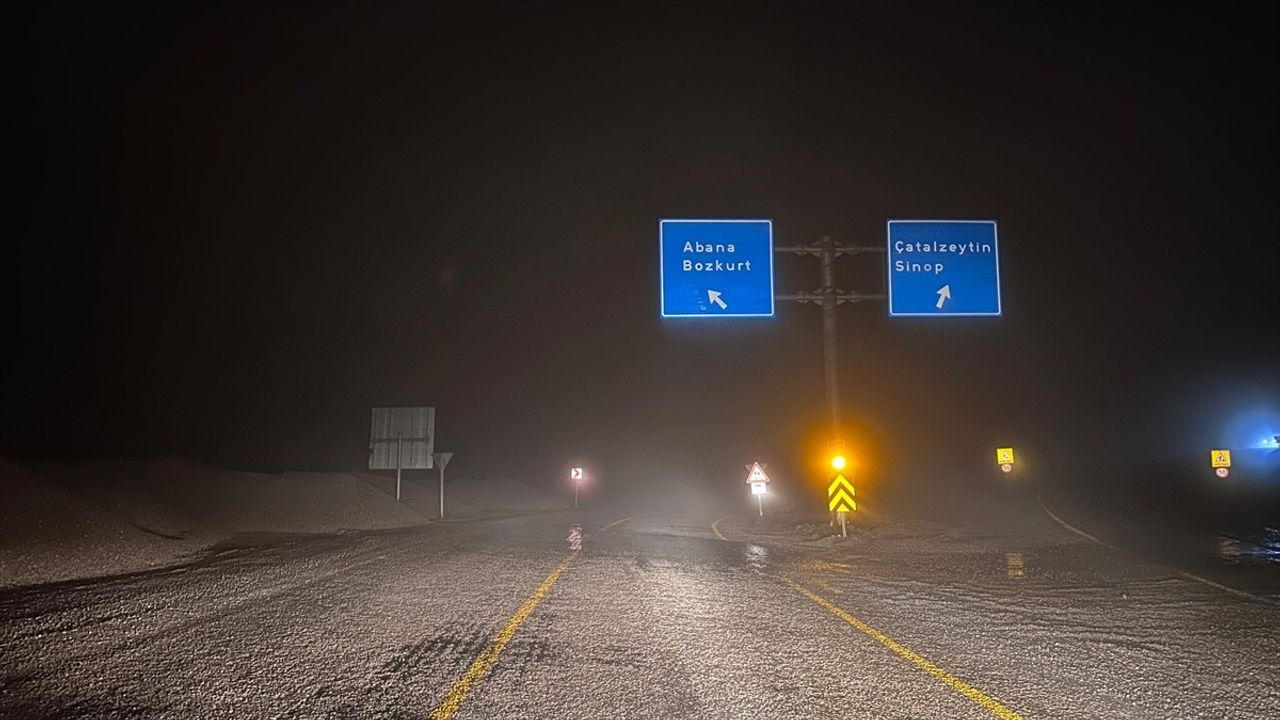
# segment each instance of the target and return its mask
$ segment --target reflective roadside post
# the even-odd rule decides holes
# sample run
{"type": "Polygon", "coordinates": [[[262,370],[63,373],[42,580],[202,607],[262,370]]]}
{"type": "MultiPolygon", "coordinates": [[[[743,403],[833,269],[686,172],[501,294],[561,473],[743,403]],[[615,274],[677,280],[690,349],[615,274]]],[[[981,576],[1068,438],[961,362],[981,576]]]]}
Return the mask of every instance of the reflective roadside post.
{"type": "Polygon", "coordinates": [[[453,456],[453,452],[445,452],[441,453],[433,453],[432,457],[439,470],[440,475],[439,486],[439,517],[443,520],[445,516],[444,497],[444,475],[446,466],[453,456]]]}
{"type": "Polygon", "coordinates": [[[751,493],[756,497],[758,506],[759,516],[763,517],[763,511],[762,498],[767,492],[767,485],[769,479],[760,462],[756,461],[751,464],[745,466],[749,472],[746,481],[751,487],[751,493]]]}
{"type": "Polygon", "coordinates": [[[584,473],[583,468],[579,467],[570,468],[570,478],[574,485],[574,507],[576,510],[579,506],[579,490],[581,485],[584,480],[584,473]]]}

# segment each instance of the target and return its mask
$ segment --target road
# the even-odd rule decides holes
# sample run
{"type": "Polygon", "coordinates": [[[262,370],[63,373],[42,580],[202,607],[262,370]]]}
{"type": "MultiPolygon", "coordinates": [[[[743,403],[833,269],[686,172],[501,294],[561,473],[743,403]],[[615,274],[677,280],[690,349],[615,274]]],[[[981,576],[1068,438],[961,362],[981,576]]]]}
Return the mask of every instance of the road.
{"type": "Polygon", "coordinates": [[[148,718],[1280,718],[1280,608],[1220,591],[1073,536],[1039,514],[1000,526],[943,524],[912,518],[895,520],[842,544],[803,541],[742,516],[654,514],[631,517],[618,508],[436,524],[413,530],[320,537],[245,538],[192,565],[123,577],[0,591],[0,717],[148,718]],[[566,538],[575,523],[583,526],[583,549],[571,553],[566,538]]]}

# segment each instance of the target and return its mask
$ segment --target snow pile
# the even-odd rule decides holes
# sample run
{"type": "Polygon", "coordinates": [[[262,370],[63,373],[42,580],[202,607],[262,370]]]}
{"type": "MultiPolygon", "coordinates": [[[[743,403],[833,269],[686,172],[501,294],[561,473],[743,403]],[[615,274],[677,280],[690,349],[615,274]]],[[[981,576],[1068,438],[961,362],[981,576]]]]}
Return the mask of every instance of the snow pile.
{"type": "Polygon", "coordinates": [[[280,475],[224,470],[174,456],[147,460],[66,467],[59,472],[66,482],[132,524],[163,536],[212,542],[240,532],[322,533],[354,529],[379,529],[420,524],[426,519],[358,476],[346,473],[284,473],[280,475]]]}
{"type": "Polygon", "coordinates": [[[339,531],[395,528],[422,524],[428,519],[358,475],[343,473],[286,473],[275,475],[224,470],[181,458],[169,457],[140,461],[81,464],[45,464],[36,472],[0,458],[0,491],[5,499],[0,509],[0,586],[121,573],[176,562],[237,533],[330,533],[339,531]]]}
{"type": "Polygon", "coordinates": [[[166,561],[173,555],[159,539],[117,518],[79,495],[0,457],[0,494],[4,499],[0,506],[0,586],[118,573],[166,561]]]}
{"type": "MultiPolygon", "coordinates": [[[[191,558],[204,549],[241,533],[330,533],[353,530],[377,530],[420,525],[438,517],[439,495],[435,477],[404,478],[401,502],[395,499],[395,475],[384,473],[297,473],[267,474],[220,469],[176,456],[145,460],[92,463],[48,463],[28,467],[0,458],[0,523],[0,585],[27,584],[142,570],[191,558]]],[[[450,519],[565,508],[572,500],[512,479],[481,481],[447,478],[446,511],[450,519]]]]}

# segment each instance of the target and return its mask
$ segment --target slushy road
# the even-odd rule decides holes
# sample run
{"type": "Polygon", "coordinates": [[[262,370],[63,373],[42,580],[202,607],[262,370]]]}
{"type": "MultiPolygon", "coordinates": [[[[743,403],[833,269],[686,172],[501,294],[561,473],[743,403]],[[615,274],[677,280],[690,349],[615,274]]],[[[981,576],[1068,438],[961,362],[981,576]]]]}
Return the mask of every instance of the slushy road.
{"type": "Polygon", "coordinates": [[[434,525],[406,531],[246,542],[188,566],[130,576],[0,591],[0,717],[92,718],[1280,718],[1280,608],[1222,592],[1074,537],[1040,516],[998,531],[899,520],[843,544],[799,541],[783,533],[769,534],[750,517],[684,517],[566,512],[434,525]],[[575,523],[583,526],[583,549],[571,553],[566,539],[575,523]]]}

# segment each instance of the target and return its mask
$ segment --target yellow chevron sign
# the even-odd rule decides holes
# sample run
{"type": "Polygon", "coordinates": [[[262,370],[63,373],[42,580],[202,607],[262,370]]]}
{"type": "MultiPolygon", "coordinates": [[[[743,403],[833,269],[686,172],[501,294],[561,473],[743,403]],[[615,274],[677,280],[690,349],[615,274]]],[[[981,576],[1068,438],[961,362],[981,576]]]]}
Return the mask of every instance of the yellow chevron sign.
{"type": "Polygon", "coordinates": [[[842,512],[853,511],[858,508],[854,499],[855,490],[852,485],[842,474],[838,474],[828,487],[829,511],[842,512]]]}

